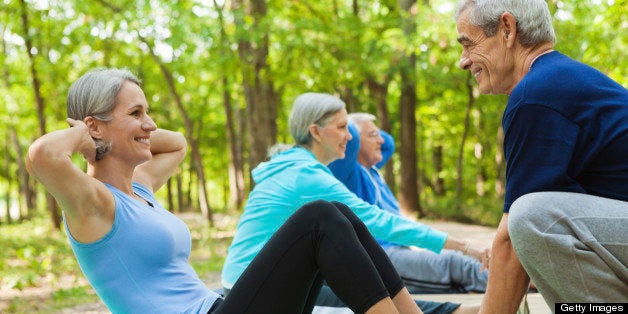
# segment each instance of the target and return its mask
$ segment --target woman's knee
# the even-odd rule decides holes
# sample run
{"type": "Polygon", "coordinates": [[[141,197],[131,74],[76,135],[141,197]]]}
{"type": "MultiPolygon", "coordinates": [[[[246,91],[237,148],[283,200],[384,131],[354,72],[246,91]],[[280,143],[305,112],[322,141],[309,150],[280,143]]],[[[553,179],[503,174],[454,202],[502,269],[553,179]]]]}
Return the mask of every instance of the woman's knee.
{"type": "Polygon", "coordinates": [[[345,204],[340,202],[334,201],[332,201],[332,203],[338,210],[352,225],[355,230],[361,230],[359,229],[368,230],[366,226],[362,220],[345,204]]]}
{"type": "Polygon", "coordinates": [[[298,210],[299,218],[318,223],[321,223],[326,225],[333,224],[333,225],[340,224],[348,224],[348,222],[341,213],[334,203],[323,200],[317,200],[305,204],[298,210]]]}

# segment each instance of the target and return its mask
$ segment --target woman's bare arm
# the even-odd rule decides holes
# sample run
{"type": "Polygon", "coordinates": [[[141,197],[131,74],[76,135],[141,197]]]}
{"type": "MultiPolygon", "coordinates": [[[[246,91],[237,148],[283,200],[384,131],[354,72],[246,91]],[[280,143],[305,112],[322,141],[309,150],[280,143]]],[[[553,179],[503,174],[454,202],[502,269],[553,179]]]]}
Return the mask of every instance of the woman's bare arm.
{"type": "MultiPolygon", "coordinates": [[[[110,224],[107,228],[107,221],[113,221],[114,202],[113,197],[106,187],[99,181],[90,176],[72,162],[71,157],[74,153],[81,153],[87,161],[93,162],[95,158],[95,144],[89,133],[86,125],[81,121],[67,119],[72,127],[65,129],[51,132],[37,139],[29,148],[26,160],[27,169],[32,176],[46,187],[59,203],[66,214],[66,218],[71,226],[75,226],[98,233],[99,228],[110,229],[110,224]],[[99,221],[97,226],[90,225],[95,219],[99,221]]],[[[79,236],[81,232],[76,230],[79,236]]]]}
{"type": "Polygon", "coordinates": [[[187,143],[185,138],[181,133],[162,129],[158,129],[151,133],[150,142],[150,147],[152,155],[152,159],[137,167],[134,174],[133,180],[138,182],[155,191],[164,185],[177,168],[185,156],[187,149],[187,143]]]}

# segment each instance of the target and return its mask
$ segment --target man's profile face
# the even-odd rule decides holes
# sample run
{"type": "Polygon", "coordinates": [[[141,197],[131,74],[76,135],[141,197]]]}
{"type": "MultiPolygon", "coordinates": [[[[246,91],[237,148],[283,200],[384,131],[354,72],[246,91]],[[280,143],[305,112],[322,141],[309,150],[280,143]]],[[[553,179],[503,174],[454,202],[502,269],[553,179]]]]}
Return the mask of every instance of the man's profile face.
{"type": "Polygon", "coordinates": [[[367,168],[375,165],[383,159],[381,149],[381,145],[385,142],[379,132],[379,128],[371,121],[359,122],[360,128],[360,149],[358,155],[358,162],[367,168]]]}
{"type": "Polygon", "coordinates": [[[496,35],[488,38],[480,28],[471,24],[469,20],[469,11],[464,11],[459,17],[457,22],[458,40],[463,49],[459,63],[459,67],[464,70],[469,70],[476,80],[479,85],[480,92],[484,94],[509,94],[511,90],[516,84],[513,80],[511,73],[513,64],[501,35],[496,35]]]}

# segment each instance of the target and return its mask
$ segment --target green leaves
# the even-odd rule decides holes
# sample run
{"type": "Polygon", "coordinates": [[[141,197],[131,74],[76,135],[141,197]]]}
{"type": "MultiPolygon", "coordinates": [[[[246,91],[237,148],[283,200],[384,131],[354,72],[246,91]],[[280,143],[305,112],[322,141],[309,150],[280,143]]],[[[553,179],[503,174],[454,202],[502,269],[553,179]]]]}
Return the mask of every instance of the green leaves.
{"type": "MultiPolygon", "coordinates": [[[[0,90],[0,138],[7,139],[10,127],[15,128],[23,150],[40,133],[29,61],[24,45],[25,34],[32,36],[35,68],[42,84],[40,90],[46,106],[42,111],[48,130],[65,128],[65,98],[70,84],[89,69],[96,67],[127,67],[140,76],[156,122],[161,127],[183,131],[183,120],[159,67],[160,61],[172,73],[185,110],[194,123],[192,138],[199,144],[214,208],[226,208],[229,163],[224,102],[227,94],[234,110],[240,143],[246,143],[245,109],[247,102],[243,88],[242,67],[262,66],[239,56],[241,39],[255,44],[269,38],[268,66],[262,74],[273,84],[280,97],[277,116],[278,140],[291,141],[286,125],[290,104],[298,94],[308,91],[337,93],[355,110],[376,112],[376,102],[367,82],[386,87],[384,95],[393,135],[400,135],[400,115],[415,114],[417,118],[418,170],[430,178],[435,170],[430,151],[439,146],[444,148],[442,177],[448,190],[452,191],[457,178],[457,161],[469,92],[476,96],[469,137],[462,151],[466,170],[461,178],[465,200],[476,197],[476,176],[481,166],[488,175],[484,184],[489,195],[498,197],[499,165],[494,161],[499,153],[498,131],[505,98],[492,96],[479,96],[473,85],[470,92],[467,86],[467,73],[457,68],[461,50],[457,43],[452,1],[447,0],[419,1],[407,12],[395,1],[267,1],[267,15],[259,20],[248,14],[250,1],[235,2],[188,0],[170,1],[156,0],[130,1],[126,0],[90,1],[61,0],[46,2],[25,2],[30,23],[26,34],[20,18],[22,11],[18,1],[7,1],[0,12],[2,82],[0,90]],[[398,104],[403,82],[399,73],[407,66],[400,62],[409,53],[415,53],[418,102],[414,113],[400,112],[398,104]],[[483,153],[480,159],[474,157],[478,143],[482,143],[483,153]],[[404,21],[407,14],[413,14],[412,22],[404,21]],[[150,55],[153,49],[159,62],[150,55]]],[[[550,0],[549,4],[558,38],[557,49],[596,68],[628,87],[628,12],[625,0],[550,0]]],[[[0,195],[17,193],[18,181],[7,173],[15,172],[15,147],[0,147],[0,155],[10,164],[0,177],[0,195]]],[[[248,146],[241,144],[241,157],[248,155],[248,146]]],[[[427,201],[432,197],[426,189],[422,198],[427,201]]],[[[187,159],[181,169],[193,169],[187,159]]]]}
{"type": "Polygon", "coordinates": [[[72,255],[71,250],[64,235],[52,230],[48,223],[44,223],[43,216],[18,225],[2,226],[2,238],[0,238],[0,247],[4,247],[0,254],[0,289],[22,289],[45,284],[72,270],[76,272],[78,266],[72,255]]]}

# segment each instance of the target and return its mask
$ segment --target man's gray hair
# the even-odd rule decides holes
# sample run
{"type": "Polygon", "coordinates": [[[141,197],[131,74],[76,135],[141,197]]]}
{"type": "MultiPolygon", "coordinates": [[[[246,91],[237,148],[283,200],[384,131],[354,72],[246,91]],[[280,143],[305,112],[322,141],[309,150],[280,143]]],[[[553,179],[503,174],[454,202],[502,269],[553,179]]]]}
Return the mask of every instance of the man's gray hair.
{"type": "Polygon", "coordinates": [[[355,113],[352,113],[348,115],[348,121],[356,126],[358,132],[362,131],[361,130],[361,124],[364,122],[374,122],[378,119],[372,114],[363,112],[359,112],[355,113]]]}
{"type": "Polygon", "coordinates": [[[289,118],[289,129],[292,137],[297,145],[310,145],[312,138],[309,131],[310,125],[315,124],[321,126],[325,126],[331,116],[346,107],[345,103],[339,98],[329,94],[321,93],[314,93],[311,92],[302,94],[295,99],[289,118]]]}
{"type": "Polygon", "coordinates": [[[556,39],[551,16],[548,6],[545,0],[460,0],[456,9],[455,18],[457,22],[462,13],[468,11],[470,23],[474,26],[481,28],[487,37],[491,37],[497,34],[500,16],[507,11],[514,16],[517,22],[517,37],[520,44],[527,47],[541,43],[550,42],[555,43],[556,39]]]}

